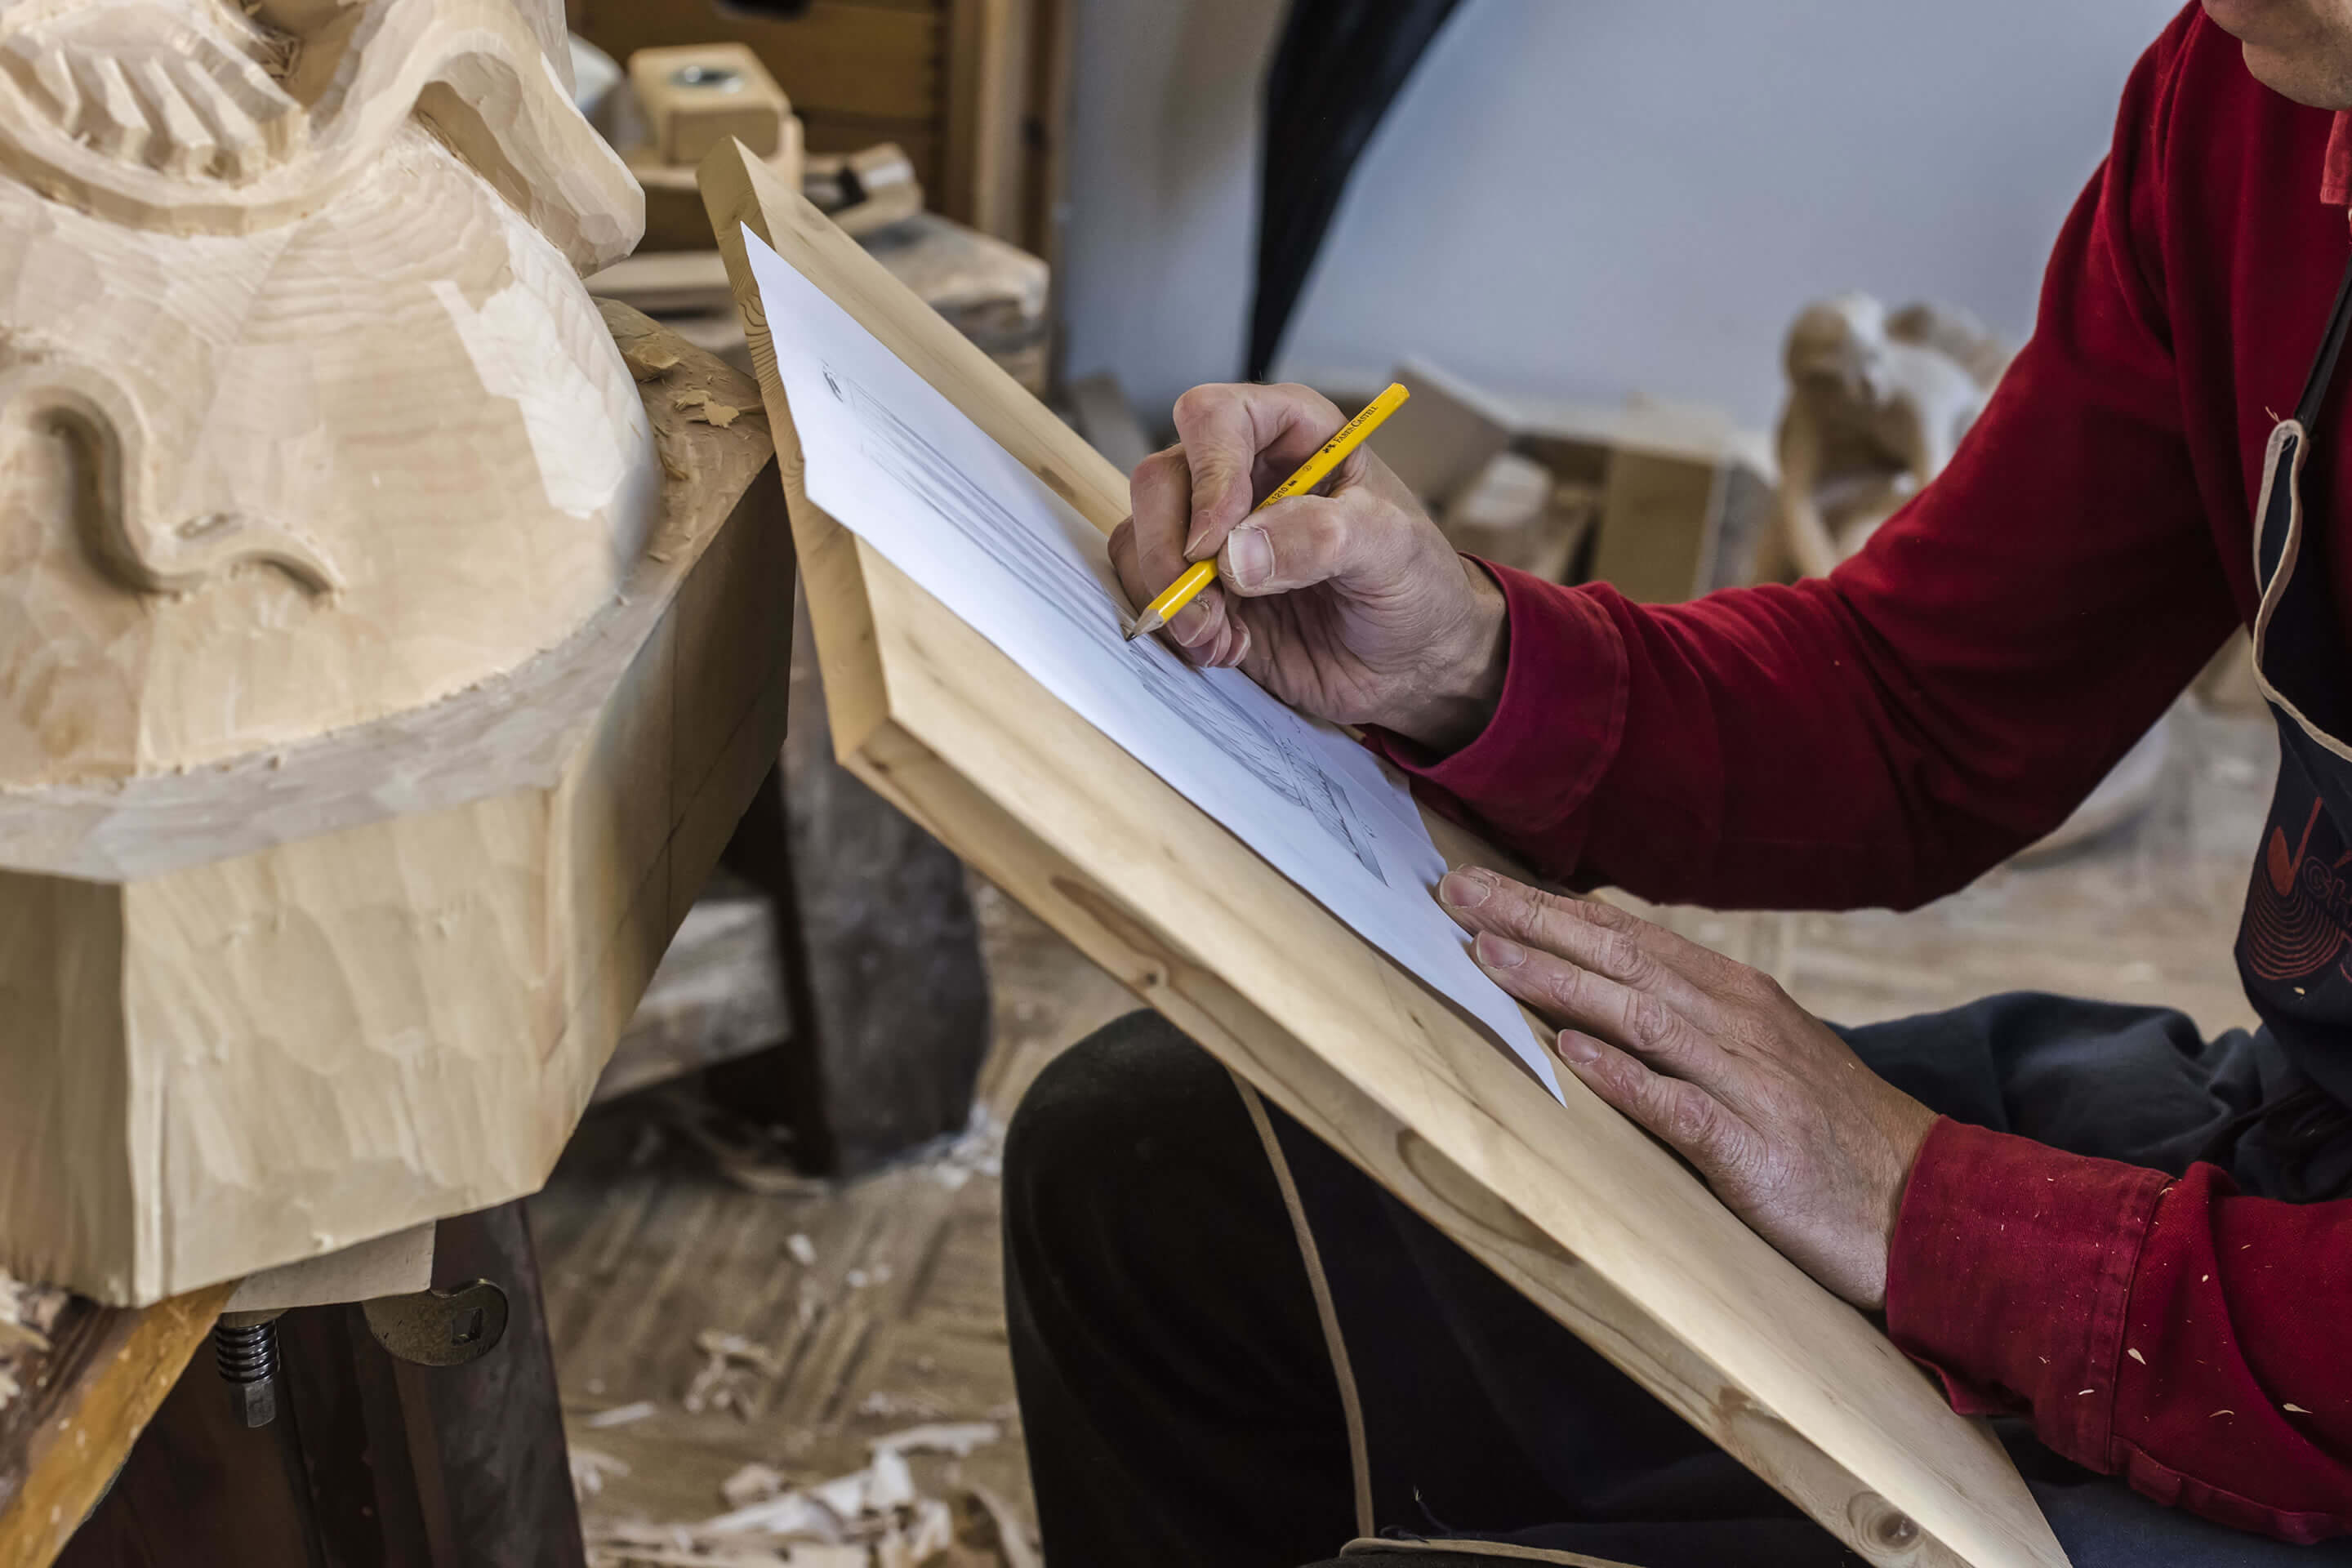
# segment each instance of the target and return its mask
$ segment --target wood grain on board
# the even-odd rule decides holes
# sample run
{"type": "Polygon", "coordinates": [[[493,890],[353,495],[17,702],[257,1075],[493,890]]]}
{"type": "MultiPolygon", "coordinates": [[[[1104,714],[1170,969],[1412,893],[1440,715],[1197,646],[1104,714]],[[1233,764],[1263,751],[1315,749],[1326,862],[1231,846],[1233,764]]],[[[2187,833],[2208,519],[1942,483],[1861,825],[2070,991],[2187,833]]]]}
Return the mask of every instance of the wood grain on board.
{"type": "Polygon", "coordinates": [[[799,198],[732,148],[705,161],[701,184],[742,307],[778,448],[827,691],[835,745],[844,763],[1261,1090],[1457,1239],[1874,1564],[2042,1568],[2066,1561],[2016,1472],[1984,1426],[1961,1418],[1885,1337],[1750,1232],[1663,1149],[1573,1081],[1559,1105],[1460,1016],[1052,696],[1009,659],[806,499],[803,464],[738,226],[748,224],[1053,489],[1106,531],[1127,512],[1124,478],[799,198]]]}
{"type": "Polygon", "coordinates": [[[68,1305],[35,1377],[0,1416],[0,1568],[47,1568],[126,1460],[142,1431],[203,1343],[236,1286],[232,1280],[142,1308],[112,1308],[78,1298],[68,1305]]]}

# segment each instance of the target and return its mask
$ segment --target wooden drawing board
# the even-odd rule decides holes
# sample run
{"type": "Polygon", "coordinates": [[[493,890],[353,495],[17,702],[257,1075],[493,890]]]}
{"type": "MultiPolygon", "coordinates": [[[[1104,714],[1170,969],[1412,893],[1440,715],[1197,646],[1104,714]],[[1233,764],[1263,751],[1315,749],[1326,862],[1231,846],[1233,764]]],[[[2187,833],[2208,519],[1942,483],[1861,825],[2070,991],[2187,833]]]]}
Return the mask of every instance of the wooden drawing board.
{"type": "MultiPolygon", "coordinates": [[[[739,225],[747,225],[1099,528],[1110,529],[1128,510],[1125,479],[806,203],[738,149],[721,146],[698,172],[769,408],[840,760],[1259,1089],[1417,1209],[1874,1564],[2044,1568],[2067,1561],[2017,1474],[1985,1427],[1953,1414],[1926,1377],[1869,1324],[1750,1232],[1662,1148],[1571,1079],[1564,1107],[1418,983],[1071,710],[871,548],[813,505],[739,225]]],[[[1494,857],[1451,831],[1440,842],[1452,858],[1494,857]]]]}

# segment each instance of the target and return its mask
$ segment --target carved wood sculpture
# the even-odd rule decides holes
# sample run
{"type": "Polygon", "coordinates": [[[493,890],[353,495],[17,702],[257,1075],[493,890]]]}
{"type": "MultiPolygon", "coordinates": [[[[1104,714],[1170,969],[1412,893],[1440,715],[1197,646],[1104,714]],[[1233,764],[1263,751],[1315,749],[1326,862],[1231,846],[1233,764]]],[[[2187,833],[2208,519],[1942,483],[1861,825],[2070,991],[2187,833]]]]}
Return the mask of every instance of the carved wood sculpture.
{"type": "Polygon", "coordinates": [[[446,697],[562,640],[617,589],[658,509],[658,465],[633,384],[576,278],[633,243],[641,200],[627,173],[579,116],[513,0],[265,5],[252,20],[222,0],[121,0],[67,8],[23,1],[0,11],[0,398],[8,457],[0,629],[0,787],[152,773],[293,741],[446,697]]]}
{"type": "Polygon", "coordinates": [[[607,321],[577,278],[627,250],[641,222],[638,187],[570,103],[560,8],[541,0],[19,0],[0,9],[0,1266],[112,1302],[147,1301],[520,1194],[542,1179],[662,946],[781,738],[790,548],[749,486],[772,452],[749,384],[627,311],[607,321]]]}
{"type": "Polygon", "coordinates": [[[1982,407],[2007,363],[2007,353],[1973,319],[1952,308],[1917,302],[1891,314],[1869,295],[1848,292],[1807,307],[1791,326],[1783,353],[1790,391],[1780,428],[1779,539],[1773,576],[1791,568],[1802,575],[1823,575],[1860,548],[1875,528],[1939,473],[1982,407]]]}
{"type": "MultiPolygon", "coordinates": [[[[723,147],[702,164],[701,186],[743,310],[776,437],[838,754],[845,764],[1303,1123],[1436,1224],[1872,1563],[1885,1568],[2060,1568],[2066,1558],[1990,1433],[1961,1418],[1886,1339],[1738,1222],[1672,1156],[1572,1079],[1557,1104],[1501,1051],[1234,837],[1090,725],[806,496],[803,462],[740,228],[747,224],[1029,469],[1106,531],[1128,511],[1125,478],[754,159],[723,147]]],[[[1433,824],[1448,861],[1500,862],[1466,834],[1433,824]]]]}
{"type": "Polygon", "coordinates": [[[633,114],[623,113],[624,158],[646,194],[646,226],[639,250],[648,255],[677,250],[706,251],[712,241],[693,178],[694,167],[708,152],[730,137],[743,142],[766,160],[782,179],[797,184],[803,177],[803,130],[785,94],[753,51],[740,43],[709,43],[637,50],[625,62],[633,114]]]}

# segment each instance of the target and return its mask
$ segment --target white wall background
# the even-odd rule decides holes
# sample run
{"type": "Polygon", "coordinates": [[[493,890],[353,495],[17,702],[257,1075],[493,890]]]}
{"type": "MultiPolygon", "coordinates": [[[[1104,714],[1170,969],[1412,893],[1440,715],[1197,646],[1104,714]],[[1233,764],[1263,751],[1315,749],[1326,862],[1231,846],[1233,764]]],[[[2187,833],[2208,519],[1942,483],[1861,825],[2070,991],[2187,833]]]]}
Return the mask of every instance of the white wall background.
{"type": "MultiPolygon", "coordinates": [[[[1865,288],[1895,302],[1924,296],[1968,307],[2014,342],[2028,330],[2048,244],[2110,137],[2116,97],[2134,60],[2178,7],[2168,0],[1463,0],[1362,160],[1286,342],[1280,374],[1367,381],[1413,352],[1505,393],[1609,403],[1633,393],[1720,406],[1754,427],[1778,409],[1780,334],[1803,302],[1845,287],[1865,288]]],[[[1280,0],[1083,0],[1077,44],[1064,306],[1070,371],[1115,370],[1150,424],[1187,384],[1239,374],[1252,274],[1258,96],[1280,0]]]]}

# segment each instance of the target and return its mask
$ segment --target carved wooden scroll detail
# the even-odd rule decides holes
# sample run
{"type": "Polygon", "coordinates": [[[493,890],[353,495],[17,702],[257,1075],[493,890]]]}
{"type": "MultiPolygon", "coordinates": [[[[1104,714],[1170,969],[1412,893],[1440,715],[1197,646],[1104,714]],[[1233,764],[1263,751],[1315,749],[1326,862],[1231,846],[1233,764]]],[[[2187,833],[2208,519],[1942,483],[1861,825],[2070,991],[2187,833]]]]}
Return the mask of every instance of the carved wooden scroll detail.
{"type": "Polygon", "coordinates": [[[125,586],[139,592],[164,594],[193,590],[216,573],[250,561],[275,566],[311,595],[331,594],[342,582],[331,558],[295,531],[234,511],[196,512],[172,522],[158,511],[147,469],[150,458],[145,423],[124,392],[101,373],[75,364],[35,363],[0,371],[0,419],[11,432],[53,431],[79,443],[88,463],[79,508],[85,541],[95,561],[125,586]]]}

